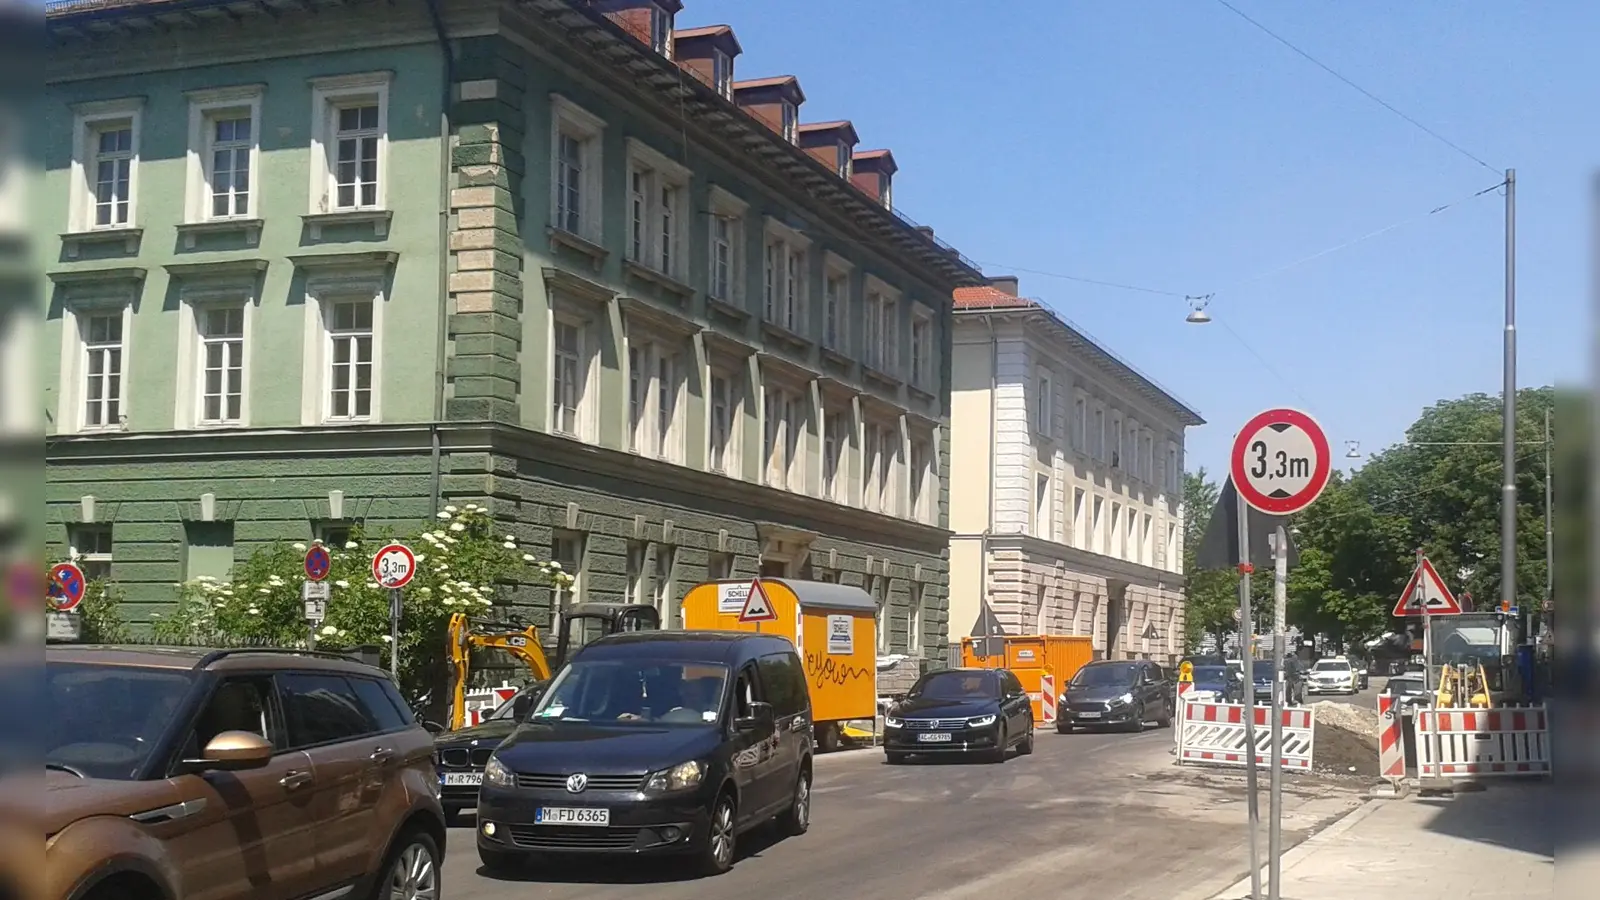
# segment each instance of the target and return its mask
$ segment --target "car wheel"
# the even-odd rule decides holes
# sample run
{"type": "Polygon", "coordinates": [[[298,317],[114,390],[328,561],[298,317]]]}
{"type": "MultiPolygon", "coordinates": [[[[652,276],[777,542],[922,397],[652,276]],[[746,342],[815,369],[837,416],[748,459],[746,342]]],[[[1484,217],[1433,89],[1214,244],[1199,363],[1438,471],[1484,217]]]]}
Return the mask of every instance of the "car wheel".
{"type": "Polygon", "coordinates": [[[490,849],[479,846],[478,852],[482,866],[490,875],[499,875],[513,873],[522,868],[527,859],[521,855],[513,852],[490,849]]]}
{"type": "Polygon", "coordinates": [[[1018,744],[1018,755],[1031,755],[1034,751],[1035,731],[1030,717],[1028,732],[1018,744]]]}
{"type": "Polygon", "coordinates": [[[1171,708],[1163,701],[1162,711],[1158,716],[1156,720],[1157,727],[1166,728],[1171,727],[1173,720],[1173,716],[1171,708]]]}
{"type": "Polygon", "coordinates": [[[436,841],[428,833],[419,830],[404,833],[391,850],[381,870],[382,874],[374,896],[383,900],[429,900],[440,896],[442,888],[440,861],[441,857],[436,841]]]}
{"type": "Polygon", "coordinates": [[[1074,730],[1074,726],[1067,724],[1062,724],[1058,723],[1056,729],[1059,734],[1071,734],[1074,730]]]}
{"type": "Polygon", "coordinates": [[[993,763],[1003,763],[1008,753],[1010,742],[1005,728],[1002,724],[997,734],[997,742],[996,747],[985,755],[988,762],[993,763]]]}
{"type": "Polygon", "coordinates": [[[736,807],[732,795],[725,792],[717,797],[710,815],[706,839],[700,850],[697,866],[700,874],[708,876],[720,875],[728,871],[733,865],[736,848],[736,807]]]}
{"type": "Polygon", "coordinates": [[[900,752],[886,751],[886,763],[889,765],[903,765],[907,760],[907,754],[900,752]]]}
{"type": "Polygon", "coordinates": [[[809,828],[811,805],[811,772],[803,769],[798,775],[792,799],[791,805],[780,820],[781,829],[786,835],[793,836],[803,835],[809,828]]]}
{"type": "Polygon", "coordinates": [[[1132,720],[1128,723],[1127,730],[1136,733],[1143,733],[1146,719],[1146,712],[1142,704],[1137,708],[1132,720]]]}

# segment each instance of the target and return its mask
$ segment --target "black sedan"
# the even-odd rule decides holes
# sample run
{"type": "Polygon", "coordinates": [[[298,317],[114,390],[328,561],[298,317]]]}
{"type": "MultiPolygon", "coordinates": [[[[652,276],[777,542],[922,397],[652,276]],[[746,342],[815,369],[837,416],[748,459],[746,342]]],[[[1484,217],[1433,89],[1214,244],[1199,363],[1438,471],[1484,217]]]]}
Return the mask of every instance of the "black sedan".
{"type": "Polygon", "coordinates": [[[1197,665],[1192,670],[1193,683],[1187,698],[1197,701],[1228,703],[1242,703],[1243,695],[1243,683],[1242,676],[1237,668],[1227,665],[1197,665]]]}
{"type": "Polygon", "coordinates": [[[498,707],[478,725],[435,736],[435,762],[441,786],[441,801],[448,819],[452,820],[462,811],[476,808],[484,770],[490,756],[500,743],[514,731],[541,696],[548,682],[539,682],[521,689],[498,707]]]}
{"type": "Polygon", "coordinates": [[[1112,727],[1141,732],[1146,722],[1153,720],[1162,728],[1171,725],[1175,702],[1175,685],[1167,681],[1161,668],[1155,662],[1136,660],[1132,661],[1099,661],[1087,664],[1078,670],[1067,684],[1058,704],[1057,731],[1065,734],[1077,727],[1090,728],[1112,727]]]}
{"type": "Polygon", "coordinates": [[[885,718],[886,762],[899,765],[912,755],[977,754],[992,762],[1003,762],[1010,748],[1015,745],[1023,756],[1033,751],[1033,719],[1031,699],[1013,672],[996,669],[951,669],[925,673],[885,718]]]}

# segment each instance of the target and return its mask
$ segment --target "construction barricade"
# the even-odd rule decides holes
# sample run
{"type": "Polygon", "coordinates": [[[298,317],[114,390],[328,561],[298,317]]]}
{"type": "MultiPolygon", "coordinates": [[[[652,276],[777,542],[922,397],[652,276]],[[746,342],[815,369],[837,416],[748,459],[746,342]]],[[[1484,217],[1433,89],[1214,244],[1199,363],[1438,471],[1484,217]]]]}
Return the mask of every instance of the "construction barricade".
{"type": "Polygon", "coordinates": [[[1419,776],[1423,778],[1473,778],[1483,776],[1549,776],[1552,770],[1551,748],[1546,707],[1536,706],[1487,709],[1418,709],[1414,717],[1419,776]]]}
{"type": "Polygon", "coordinates": [[[1401,711],[1391,695],[1380,695],[1378,699],[1379,707],[1379,775],[1392,783],[1397,783],[1405,778],[1405,762],[1404,733],[1401,711]]]}
{"type": "Polygon", "coordinates": [[[465,695],[465,723],[468,727],[478,725],[497,708],[516,693],[517,688],[504,681],[500,687],[489,689],[480,689],[469,692],[465,695]]]}
{"type": "MultiPolygon", "coordinates": [[[[1180,764],[1204,764],[1245,767],[1251,755],[1247,745],[1243,705],[1186,700],[1182,705],[1177,759],[1180,764]]],[[[1314,747],[1314,708],[1281,709],[1282,735],[1282,767],[1286,772],[1311,772],[1314,747]]],[[[1258,767],[1270,766],[1271,747],[1270,708],[1257,705],[1254,709],[1255,762],[1258,767]]]]}
{"type": "Polygon", "coordinates": [[[1059,697],[1055,684],[1055,677],[1051,674],[1045,673],[1040,676],[1041,689],[1039,693],[1040,713],[1038,724],[1044,726],[1054,726],[1057,716],[1057,705],[1059,697]]]}

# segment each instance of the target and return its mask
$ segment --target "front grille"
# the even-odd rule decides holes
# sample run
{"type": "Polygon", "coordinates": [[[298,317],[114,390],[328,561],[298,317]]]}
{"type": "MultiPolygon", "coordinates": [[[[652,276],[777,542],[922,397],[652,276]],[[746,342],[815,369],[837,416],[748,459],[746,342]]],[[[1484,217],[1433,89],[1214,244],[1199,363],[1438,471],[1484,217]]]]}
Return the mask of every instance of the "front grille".
{"type": "Polygon", "coordinates": [[[954,730],[965,728],[968,720],[964,718],[951,718],[939,719],[905,719],[904,724],[907,729],[914,730],[954,730]]]}
{"type": "Polygon", "coordinates": [[[1080,702],[1067,705],[1069,709],[1074,712],[1105,712],[1108,708],[1105,703],[1097,702],[1080,702]]]}
{"type": "MultiPolygon", "coordinates": [[[[644,775],[588,775],[584,792],[597,791],[632,792],[641,789],[644,775]]],[[[517,786],[524,789],[565,790],[569,774],[542,774],[518,774],[516,778],[517,786]]],[[[591,829],[580,829],[586,831],[591,829]]]]}
{"type": "Polygon", "coordinates": [[[574,828],[530,825],[509,825],[508,829],[512,842],[519,847],[550,851],[622,851],[635,849],[643,829],[636,827],[578,827],[574,828]]]}

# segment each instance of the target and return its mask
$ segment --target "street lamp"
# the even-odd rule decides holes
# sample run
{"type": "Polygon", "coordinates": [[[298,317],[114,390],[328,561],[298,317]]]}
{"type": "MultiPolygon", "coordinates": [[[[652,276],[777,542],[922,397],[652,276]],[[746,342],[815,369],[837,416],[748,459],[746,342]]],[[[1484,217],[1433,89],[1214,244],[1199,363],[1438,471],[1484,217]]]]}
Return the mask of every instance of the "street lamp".
{"type": "Polygon", "coordinates": [[[1185,322],[1191,324],[1206,324],[1211,322],[1212,318],[1205,312],[1205,308],[1210,302],[1212,294],[1198,296],[1188,296],[1184,299],[1191,305],[1191,311],[1186,317],[1185,322]]]}

